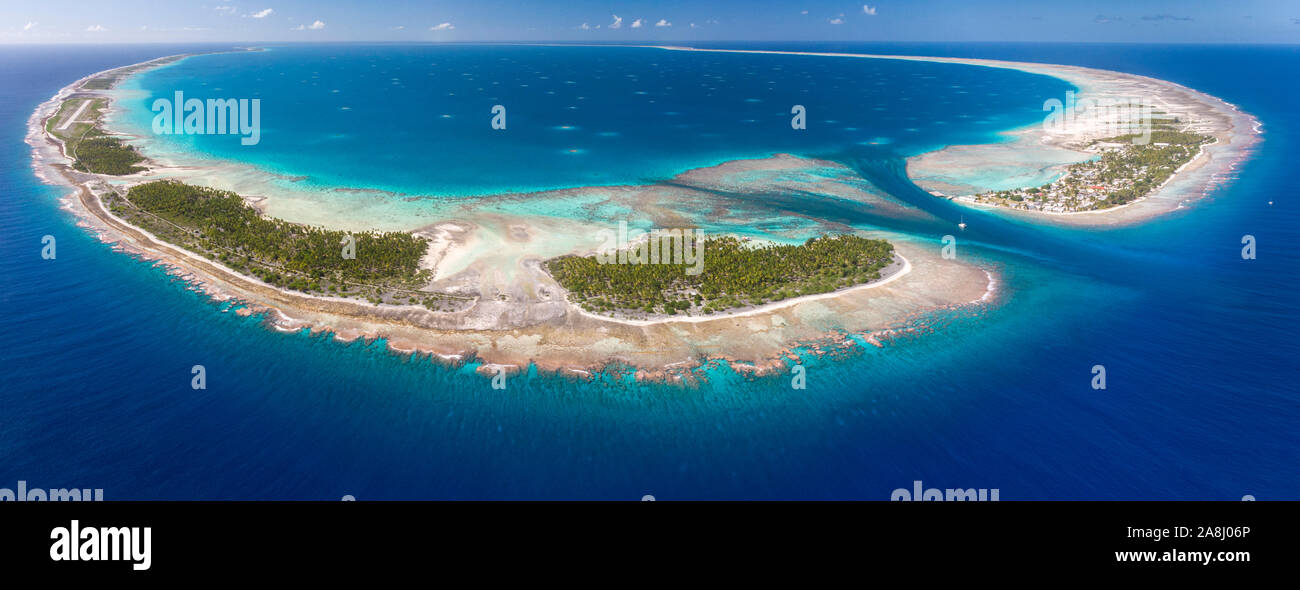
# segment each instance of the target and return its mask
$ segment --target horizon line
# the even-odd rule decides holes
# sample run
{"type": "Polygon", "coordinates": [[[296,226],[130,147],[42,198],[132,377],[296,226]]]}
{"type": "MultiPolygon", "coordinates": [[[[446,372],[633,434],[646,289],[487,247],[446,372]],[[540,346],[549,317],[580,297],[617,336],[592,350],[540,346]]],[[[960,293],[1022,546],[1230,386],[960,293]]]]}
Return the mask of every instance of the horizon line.
{"type": "Polygon", "coordinates": [[[605,42],[597,40],[576,40],[485,40],[463,41],[413,40],[288,40],[266,41],[68,41],[46,42],[0,42],[0,46],[95,46],[116,45],[127,46],[166,45],[222,45],[245,46],[272,45],[334,45],[357,44],[432,45],[568,45],[640,47],[651,46],[672,46],[691,47],[680,43],[839,43],[969,45],[981,44],[1022,45],[1077,45],[1226,46],[1269,46],[1300,47],[1300,42],[1223,42],[1201,41],[1192,42],[1150,41],[1055,41],[1051,40],[1033,41],[972,40],[958,41],[936,40],[858,40],[794,39],[766,40],[740,39],[684,40],[678,41],[652,40],[638,41],[634,40],[605,42]]]}

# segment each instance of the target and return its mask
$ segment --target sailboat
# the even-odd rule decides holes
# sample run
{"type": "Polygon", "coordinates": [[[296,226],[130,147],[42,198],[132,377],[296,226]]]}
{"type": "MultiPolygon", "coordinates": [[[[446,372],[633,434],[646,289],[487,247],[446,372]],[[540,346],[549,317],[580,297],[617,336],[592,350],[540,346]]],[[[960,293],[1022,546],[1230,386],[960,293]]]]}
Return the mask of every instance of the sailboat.
{"type": "Polygon", "coordinates": [[[964,215],[963,215],[958,225],[959,229],[963,230],[966,229],[967,225],[964,221],[964,215]]]}

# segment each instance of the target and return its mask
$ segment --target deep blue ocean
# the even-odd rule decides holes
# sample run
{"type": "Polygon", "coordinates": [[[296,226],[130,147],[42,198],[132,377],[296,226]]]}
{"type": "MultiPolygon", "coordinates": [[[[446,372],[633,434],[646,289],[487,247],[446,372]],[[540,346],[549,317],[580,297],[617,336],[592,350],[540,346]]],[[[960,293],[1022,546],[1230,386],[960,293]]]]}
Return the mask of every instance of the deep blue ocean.
{"type": "MultiPolygon", "coordinates": [[[[949,232],[960,214],[971,226],[963,247],[1003,273],[1002,296],[994,306],[931,318],[934,330],[842,357],[807,359],[808,389],[791,391],[787,377],[749,379],[720,366],[697,388],[651,385],[606,376],[592,383],[529,373],[498,392],[472,370],[387,352],[382,342],[340,344],[328,336],[282,334],[209,301],[155,266],[112,251],[57,207],[62,190],[34,177],[23,136],[31,110],[73,79],[106,69],[201,46],[0,47],[0,304],[0,486],[103,488],[108,499],[516,499],[728,499],[885,499],[919,479],[928,487],[998,488],[1002,499],[1300,499],[1300,386],[1296,382],[1299,217],[1291,168],[1300,154],[1300,116],[1295,107],[1300,48],[1267,46],[832,44],[769,44],[745,48],[939,55],[1083,65],[1165,78],[1220,97],[1258,117],[1266,131],[1236,180],[1185,211],[1122,230],[1049,230],[957,208],[914,187],[901,173],[901,157],[949,143],[974,143],[1041,117],[1041,101],[1071,88],[1060,80],[993,69],[827,58],[698,54],[615,48],[284,46],[260,53],[203,56],[139,79],[198,97],[282,89],[264,97],[264,143],[252,153],[206,140],[168,148],[242,159],[312,184],[459,194],[663,179],[687,167],[780,151],[837,159],[897,197],[933,213],[934,220],[887,226],[927,240],[949,232]],[[362,153],[379,124],[391,146],[429,144],[428,151],[382,149],[382,174],[312,157],[300,142],[315,127],[321,154],[362,153]],[[510,103],[511,165],[483,175],[491,104],[510,103]],[[792,101],[809,106],[809,134],[779,136],[746,126],[788,121],[792,101]],[[365,106],[406,99],[421,88],[418,115],[370,110],[365,106]],[[780,79],[796,72],[817,88],[808,99],[780,79]],[[208,93],[193,71],[207,62],[222,83],[208,93]],[[1257,236],[1259,259],[1241,260],[1242,235],[1257,236]],[[207,367],[207,390],[190,389],[193,364],[207,367]],[[1107,390],[1089,387],[1094,364],[1108,368],[1107,390]],[[41,259],[41,237],[58,238],[57,260],[41,259]],[[298,80],[267,80],[296,62],[298,80]]],[[[816,215],[864,226],[887,223],[849,203],[813,201],[816,215]]]]}

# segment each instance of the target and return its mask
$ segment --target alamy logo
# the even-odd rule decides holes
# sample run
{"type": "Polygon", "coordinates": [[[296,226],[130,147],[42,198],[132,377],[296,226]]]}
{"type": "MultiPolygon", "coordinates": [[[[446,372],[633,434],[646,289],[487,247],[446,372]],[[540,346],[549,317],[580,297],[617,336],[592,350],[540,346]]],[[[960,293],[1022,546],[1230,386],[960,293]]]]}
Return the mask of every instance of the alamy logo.
{"type": "Polygon", "coordinates": [[[222,135],[226,134],[242,136],[239,143],[246,146],[255,145],[260,142],[260,99],[185,99],[182,91],[175,91],[173,99],[159,98],[152,103],[151,110],[156,113],[152,123],[152,129],[155,134],[222,135]]]}
{"type": "Polygon", "coordinates": [[[1067,91],[1065,101],[1053,98],[1044,102],[1043,111],[1049,112],[1043,123],[1044,129],[1050,133],[1058,133],[1070,130],[1078,130],[1111,136],[1127,136],[1133,145],[1151,144],[1154,108],[1152,102],[1143,97],[1124,99],[1105,98],[1101,99],[1084,98],[1079,100],[1073,91],[1067,91]]]}
{"type": "Polygon", "coordinates": [[[50,548],[50,558],[54,561],[124,561],[132,563],[133,570],[139,571],[148,570],[151,566],[151,527],[81,527],[78,520],[72,520],[69,527],[57,527],[51,530],[50,537],[53,541],[50,548]]]}
{"type": "Polygon", "coordinates": [[[103,501],[103,489],[70,489],[62,488],[56,489],[28,488],[26,480],[18,480],[16,489],[0,488],[0,501],[103,501]]]}
{"type": "Polygon", "coordinates": [[[947,489],[943,490],[936,488],[923,489],[922,480],[914,480],[912,490],[901,488],[893,490],[890,501],[999,501],[1000,489],[947,489]]]}
{"type": "Polygon", "coordinates": [[[629,231],[627,221],[619,221],[617,232],[607,229],[598,230],[597,237],[603,240],[595,255],[598,264],[677,264],[686,265],[685,274],[698,276],[703,270],[703,258],[704,236],[702,231],[690,229],[653,229],[648,232],[634,229],[629,231]]]}

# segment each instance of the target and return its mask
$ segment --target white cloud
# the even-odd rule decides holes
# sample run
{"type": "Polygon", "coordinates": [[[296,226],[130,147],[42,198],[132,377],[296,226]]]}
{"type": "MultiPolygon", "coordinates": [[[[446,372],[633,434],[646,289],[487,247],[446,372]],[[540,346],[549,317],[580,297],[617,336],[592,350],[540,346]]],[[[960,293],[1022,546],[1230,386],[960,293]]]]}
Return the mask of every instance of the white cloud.
{"type": "Polygon", "coordinates": [[[867,5],[863,5],[862,10],[863,8],[863,13],[872,16],[874,16],[878,13],[876,12],[877,8],[873,6],[867,5]]]}
{"type": "Polygon", "coordinates": [[[430,30],[436,31],[445,30],[452,30],[455,28],[453,24],[449,22],[444,22],[430,28],[430,30]]]}
{"type": "Polygon", "coordinates": [[[829,23],[833,25],[839,25],[844,23],[844,19],[842,18],[834,18],[836,19],[831,19],[830,18],[829,23]]]}
{"type": "Polygon", "coordinates": [[[614,20],[609,26],[610,29],[617,29],[621,28],[623,19],[617,15],[612,15],[614,20]]]}
{"type": "Polygon", "coordinates": [[[585,22],[581,24],[579,28],[583,30],[590,30],[591,28],[589,24],[585,22]]]}
{"type": "Polygon", "coordinates": [[[108,29],[98,24],[87,26],[86,31],[89,32],[104,32],[108,30],[108,29]]]}
{"type": "Polygon", "coordinates": [[[320,20],[315,20],[308,28],[312,30],[320,30],[325,28],[326,26],[324,22],[320,20]]]}
{"type": "Polygon", "coordinates": [[[404,30],[406,26],[402,25],[398,25],[398,26],[391,27],[390,30],[404,30]]]}
{"type": "Polygon", "coordinates": [[[273,13],[273,9],[268,8],[252,14],[251,17],[258,19],[265,18],[273,13]]]}
{"type": "Polygon", "coordinates": [[[229,5],[220,5],[213,9],[219,12],[223,12],[229,15],[235,14],[236,7],[229,5]]]}
{"type": "Polygon", "coordinates": [[[33,21],[28,21],[22,28],[23,31],[27,31],[30,30],[35,27],[38,23],[33,21]]]}
{"type": "Polygon", "coordinates": [[[643,23],[642,19],[637,19],[631,24],[631,28],[641,28],[643,24],[643,23]]]}
{"type": "Polygon", "coordinates": [[[671,27],[673,24],[665,19],[661,19],[655,23],[655,27],[671,27]]]}
{"type": "Polygon", "coordinates": [[[694,23],[690,23],[689,26],[689,28],[697,28],[697,25],[694,23]]]}
{"type": "Polygon", "coordinates": [[[806,15],[810,12],[807,10],[803,10],[799,13],[802,15],[806,15]]]}

